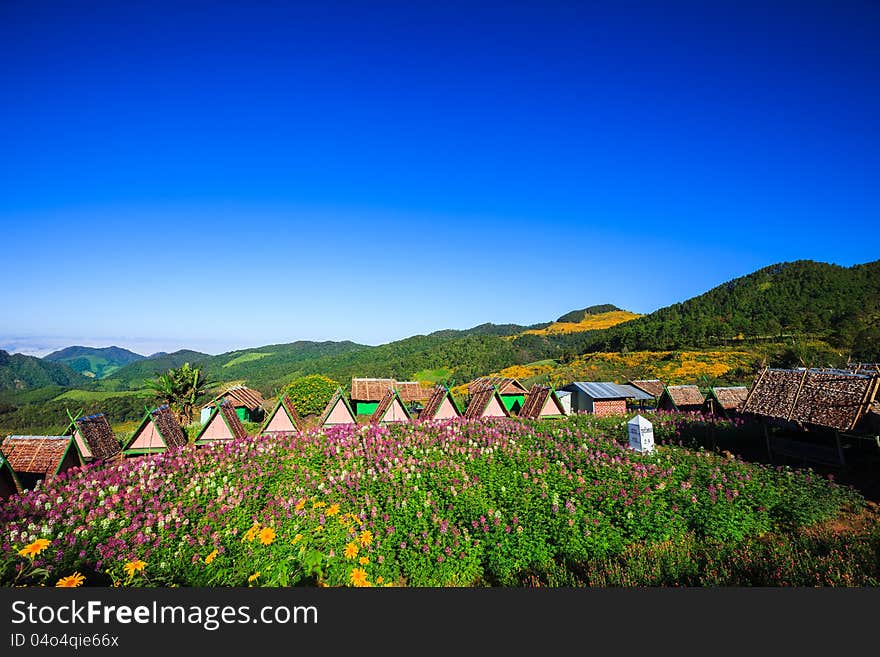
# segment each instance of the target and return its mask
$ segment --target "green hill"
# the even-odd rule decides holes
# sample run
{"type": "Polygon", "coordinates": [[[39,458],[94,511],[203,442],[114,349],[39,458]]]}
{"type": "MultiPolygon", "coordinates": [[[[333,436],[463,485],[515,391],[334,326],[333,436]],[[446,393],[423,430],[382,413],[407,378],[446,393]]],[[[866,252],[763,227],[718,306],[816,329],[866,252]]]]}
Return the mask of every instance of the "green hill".
{"type": "Polygon", "coordinates": [[[599,304],[580,310],[572,311],[563,315],[556,320],[558,322],[578,323],[584,320],[587,315],[595,315],[619,311],[623,310],[612,304],[599,304]]]}
{"type": "Polygon", "coordinates": [[[188,362],[192,364],[202,363],[211,357],[210,355],[190,350],[181,350],[168,354],[163,354],[157,357],[143,359],[129,364],[117,370],[97,384],[103,390],[125,390],[142,388],[144,380],[155,377],[157,373],[162,373],[169,369],[178,367],[188,362]]]}
{"type": "Polygon", "coordinates": [[[87,385],[89,380],[62,363],[55,363],[38,358],[21,354],[11,354],[0,349],[0,389],[19,390],[53,385],[58,386],[66,386],[87,385]]]}
{"type": "Polygon", "coordinates": [[[103,378],[111,374],[127,364],[145,359],[144,356],[116,346],[101,348],[78,346],[71,346],[44,356],[43,360],[64,363],[75,371],[92,378],[103,378]]]}
{"type": "Polygon", "coordinates": [[[662,350],[743,344],[759,341],[783,341],[794,338],[822,340],[856,360],[871,361],[880,359],[880,260],[847,268],[831,264],[804,260],[773,265],[720,285],[699,296],[658,310],[646,316],[603,331],[576,336],[568,346],[580,353],[602,351],[662,350]]]}

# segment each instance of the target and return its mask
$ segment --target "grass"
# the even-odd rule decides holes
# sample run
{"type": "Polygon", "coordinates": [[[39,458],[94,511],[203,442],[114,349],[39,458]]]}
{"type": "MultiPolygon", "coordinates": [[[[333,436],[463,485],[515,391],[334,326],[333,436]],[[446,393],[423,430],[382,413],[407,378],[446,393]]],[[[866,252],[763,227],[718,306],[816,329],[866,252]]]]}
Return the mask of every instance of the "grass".
{"type": "Polygon", "coordinates": [[[453,370],[448,368],[438,368],[436,369],[425,369],[412,374],[412,379],[416,381],[423,382],[437,383],[450,379],[453,374],[453,370]]]}
{"type": "Polygon", "coordinates": [[[273,356],[275,352],[250,352],[241,355],[225,363],[222,367],[226,368],[247,362],[256,361],[266,357],[273,356]]]}

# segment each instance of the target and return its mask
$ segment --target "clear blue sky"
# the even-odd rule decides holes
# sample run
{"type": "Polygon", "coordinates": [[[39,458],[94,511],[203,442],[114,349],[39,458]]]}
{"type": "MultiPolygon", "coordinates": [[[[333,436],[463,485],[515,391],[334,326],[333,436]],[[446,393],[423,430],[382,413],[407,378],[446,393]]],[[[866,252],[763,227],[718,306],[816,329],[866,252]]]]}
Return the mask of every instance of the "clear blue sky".
{"type": "Polygon", "coordinates": [[[495,323],[548,321],[571,309],[607,302],[640,312],[652,311],[774,262],[807,258],[846,265],[880,258],[875,232],[880,208],[880,2],[333,2],[116,2],[5,0],[0,3],[0,217],[4,248],[0,344],[37,352],[42,342],[113,344],[148,351],[190,347],[210,352],[301,339],[350,339],[371,345],[432,330],[495,323]]]}

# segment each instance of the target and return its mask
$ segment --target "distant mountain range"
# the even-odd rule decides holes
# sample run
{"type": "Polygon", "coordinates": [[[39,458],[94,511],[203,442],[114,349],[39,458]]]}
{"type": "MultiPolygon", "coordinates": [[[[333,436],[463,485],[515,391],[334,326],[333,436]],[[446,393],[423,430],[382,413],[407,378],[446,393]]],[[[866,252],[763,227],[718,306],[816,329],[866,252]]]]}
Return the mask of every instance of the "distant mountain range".
{"type": "Polygon", "coordinates": [[[269,393],[298,376],[319,372],[343,382],[352,376],[371,376],[428,381],[462,381],[512,366],[553,359],[562,360],[589,353],[643,350],[701,349],[741,344],[756,340],[811,339],[836,350],[838,360],[880,361],[880,261],[848,267],[810,261],[783,262],[730,281],[688,300],[640,317],[607,303],[569,312],[555,321],[528,326],[484,324],[465,330],[446,329],[373,347],[352,342],[299,342],[262,346],[213,356],[188,349],[145,357],[121,348],[69,347],[41,359],[0,351],[0,389],[24,389],[50,385],[82,388],[109,393],[142,389],[144,380],[185,362],[202,365],[210,379],[219,382],[240,381],[269,393]]]}
{"type": "Polygon", "coordinates": [[[145,356],[133,352],[126,349],[115,346],[100,348],[77,346],[72,346],[50,353],[42,358],[47,361],[64,363],[77,372],[91,378],[103,378],[128,364],[145,359],[145,356]]]}

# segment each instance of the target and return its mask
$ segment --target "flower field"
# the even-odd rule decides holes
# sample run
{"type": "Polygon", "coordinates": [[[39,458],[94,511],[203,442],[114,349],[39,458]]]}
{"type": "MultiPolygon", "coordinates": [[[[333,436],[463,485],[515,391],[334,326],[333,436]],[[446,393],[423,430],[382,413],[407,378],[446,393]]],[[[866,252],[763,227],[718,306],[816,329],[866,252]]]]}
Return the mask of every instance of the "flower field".
{"type": "Polygon", "coordinates": [[[50,485],[0,503],[0,583],[5,585],[116,586],[573,586],[797,584],[814,585],[878,584],[878,535],[826,535],[814,528],[846,511],[858,511],[865,501],[854,491],[808,472],[759,466],[681,446],[704,420],[668,414],[654,417],[658,448],[654,454],[640,455],[625,449],[625,418],[576,417],[539,423],[515,419],[333,428],[280,437],[251,438],[205,448],[186,447],[101,468],[89,466],[66,473],[50,485]]]}

